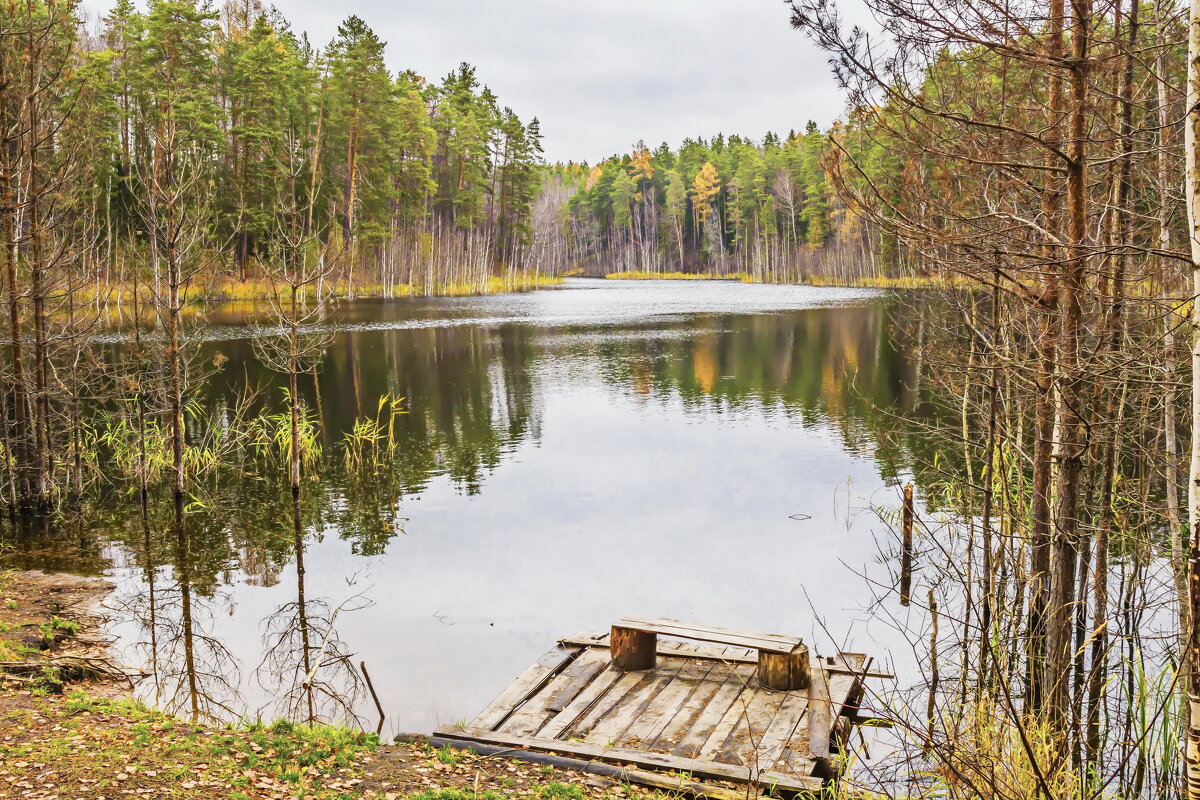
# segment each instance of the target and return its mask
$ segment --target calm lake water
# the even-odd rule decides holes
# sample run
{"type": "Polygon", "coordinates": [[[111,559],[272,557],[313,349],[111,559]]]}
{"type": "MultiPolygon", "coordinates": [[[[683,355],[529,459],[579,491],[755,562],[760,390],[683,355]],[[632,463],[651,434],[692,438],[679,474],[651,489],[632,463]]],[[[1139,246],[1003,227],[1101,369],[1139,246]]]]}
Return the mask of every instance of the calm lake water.
{"type": "MultiPolygon", "coordinates": [[[[281,712],[281,650],[276,634],[292,627],[302,597],[317,648],[335,608],[338,646],[368,667],[389,719],[385,731],[418,731],[472,717],[558,637],[606,627],[623,614],[657,615],[804,636],[822,653],[840,648],[868,652],[885,664],[912,658],[889,617],[906,614],[894,597],[866,609],[895,568],[881,556],[896,546],[875,508],[894,509],[919,442],[904,421],[916,404],[915,374],[899,323],[912,310],[874,291],[718,282],[569,280],[563,287],[521,295],[344,303],[317,378],[301,384],[331,458],[357,418],[376,415],[380,395],[403,397],[405,413],[395,418],[398,452],[389,467],[369,475],[334,469],[307,485],[299,511],[305,573],[297,575],[291,497],[278,484],[251,478],[214,488],[190,514],[185,543],[156,515],[143,526],[126,499],[73,525],[12,535],[23,563],[107,574],[116,582],[110,631],[126,664],[160,672],[141,686],[146,698],[175,708],[187,678],[212,696],[213,713],[274,716],[281,712]],[[185,603],[196,637],[183,654],[176,635],[185,603]]],[[[229,401],[251,385],[277,405],[281,378],[257,359],[254,339],[270,334],[232,313],[215,313],[200,336],[202,361],[221,365],[203,388],[209,401],[229,401]]],[[[374,727],[374,706],[361,695],[353,706],[374,727]]],[[[317,675],[336,685],[339,664],[322,664],[317,675]]]]}

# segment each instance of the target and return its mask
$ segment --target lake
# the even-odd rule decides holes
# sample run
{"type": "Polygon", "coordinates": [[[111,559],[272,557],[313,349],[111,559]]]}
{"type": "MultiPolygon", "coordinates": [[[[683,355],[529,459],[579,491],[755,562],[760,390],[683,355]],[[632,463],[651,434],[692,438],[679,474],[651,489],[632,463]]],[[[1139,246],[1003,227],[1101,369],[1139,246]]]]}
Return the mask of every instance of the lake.
{"type": "MultiPolygon", "coordinates": [[[[379,417],[379,397],[404,398],[391,424],[396,445],[386,468],[366,472],[337,467],[310,478],[297,509],[304,571],[297,570],[293,508],[286,485],[249,476],[214,486],[190,508],[186,542],[157,514],[142,522],[126,496],[114,497],[73,521],[8,532],[20,564],[107,574],[115,583],[109,631],[125,664],[158,672],[140,687],[146,699],[179,710],[182,687],[208,695],[212,715],[275,716],[295,708],[278,676],[297,672],[295,623],[304,623],[316,678],[334,692],[347,667],[365,663],[389,719],[385,731],[423,731],[472,717],[558,637],[606,627],[625,613],[674,617],[733,627],[803,635],[817,651],[858,650],[903,669],[912,657],[892,618],[909,612],[890,595],[876,608],[869,601],[893,580],[895,539],[878,513],[893,514],[921,441],[906,421],[919,405],[916,375],[903,324],[913,307],[877,291],[710,281],[610,281],[571,279],[561,287],[529,293],[450,299],[342,302],[315,378],[301,382],[330,462],[357,419],[379,417]],[[331,616],[336,633],[322,651],[331,616]]],[[[231,407],[254,386],[261,406],[280,407],[282,376],[262,365],[254,342],[273,333],[240,313],[215,311],[196,335],[200,364],[212,365],[200,391],[210,404],[231,407]]],[[[374,706],[361,690],[349,703],[374,728],[374,706]]]]}

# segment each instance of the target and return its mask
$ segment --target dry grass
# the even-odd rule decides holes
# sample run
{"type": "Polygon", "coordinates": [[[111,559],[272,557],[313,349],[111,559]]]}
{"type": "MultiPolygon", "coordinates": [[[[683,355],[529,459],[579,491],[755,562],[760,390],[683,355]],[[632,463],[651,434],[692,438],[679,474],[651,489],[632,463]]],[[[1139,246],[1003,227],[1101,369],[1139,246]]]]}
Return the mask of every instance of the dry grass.
{"type": "Polygon", "coordinates": [[[994,800],[1018,800],[1048,796],[1061,800],[1103,797],[1095,786],[1085,785],[1079,773],[1059,757],[1059,746],[1048,725],[1026,720],[1019,726],[987,701],[979,701],[963,715],[952,740],[936,748],[936,766],[929,776],[932,781],[930,797],[972,800],[979,797],[979,787],[987,787],[988,796],[994,800]]]}
{"type": "Polygon", "coordinates": [[[750,276],[744,273],[729,273],[725,274],[707,273],[661,272],[631,271],[607,273],[603,278],[611,280],[725,280],[746,282],[750,276]]]}
{"type": "Polygon", "coordinates": [[[861,288],[898,289],[961,288],[979,287],[976,283],[958,275],[945,275],[935,274],[922,276],[915,275],[892,277],[883,276],[865,277],[849,280],[837,279],[829,276],[811,275],[806,278],[805,284],[818,286],[861,288]]]}
{"type": "MultiPolygon", "coordinates": [[[[400,298],[418,296],[460,296],[523,291],[562,283],[562,278],[530,272],[519,272],[509,276],[492,276],[483,281],[442,283],[426,286],[403,283],[387,286],[382,284],[340,280],[328,282],[321,288],[326,295],[336,298],[400,298]]],[[[287,292],[286,286],[263,279],[238,280],[228,276],[218,276],[206,282],[192,284],[184,293],[185,303],[192,305],[211,303],[233,304],[262,302],[287,292]]],[[[133,306],[133,285],[111,284],[99,287],[91,284],[79,289],[75,297],[77,303],[102,303],[110,306],[119,304],[128,310],[133,306]]],[[[138,286],[138,304],[145,308],[153,307],[153,295],[148,287],[138,286]]],[[[301,298],[307,300],[316,297],[317,287],[309,286],[300,291],[301,298]]]]}

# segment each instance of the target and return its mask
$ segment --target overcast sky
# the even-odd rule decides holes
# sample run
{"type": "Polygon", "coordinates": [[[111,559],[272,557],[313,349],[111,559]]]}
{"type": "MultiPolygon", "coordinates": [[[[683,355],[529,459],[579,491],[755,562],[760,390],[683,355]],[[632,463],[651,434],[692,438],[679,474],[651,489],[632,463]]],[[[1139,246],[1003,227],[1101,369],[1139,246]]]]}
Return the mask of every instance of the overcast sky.
{"type": "MultiPolygon", "coordinates": [[[[842,112],[843,103],[823,55],[789,25],[789,11],[783,0],[414,0],[276,0],[285,17],[322,47],[332,38],[340,21],[353,13],[361,17],[386,41],[389,64],[395,70],[410,68],[435,81],[465,60],[477,66],[479,78],[524,119],[540,117],[547,159],[596,161],[627,150],[641,138],[652,147],[664,141],[676,145],[684,138],[734,132],[757,138],[767,131],[801,129],[810,118],[825,128],[842,112]]],[[[85,5],[94,17],[107,11],[113,0],[86,0],[85,5]]]]}

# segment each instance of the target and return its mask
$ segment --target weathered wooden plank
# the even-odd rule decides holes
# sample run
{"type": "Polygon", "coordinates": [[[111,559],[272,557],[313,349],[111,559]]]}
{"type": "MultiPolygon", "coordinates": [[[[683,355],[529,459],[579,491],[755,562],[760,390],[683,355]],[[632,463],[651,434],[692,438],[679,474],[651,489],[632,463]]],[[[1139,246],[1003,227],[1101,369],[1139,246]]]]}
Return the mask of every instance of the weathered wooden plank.
{"type": "Polygon", "coordinates": [[[596,650],[586,650],[555,675],[543,688],[515,710],[503,723],[494,727],[498,730],[519,735],[534,735],[556,711],[552,706],[561,697],[563,707],[608,663],[607,654],[596,650]]]}
{"type": "Polygon", "coordinates": [[[814,774],[816,767],[816,762],[809,753],[808,738],[808,726],[803,719],[796,727],[792,739],[785,744],[776,761],[770,768],[777,773],[804,776],[814,774]]]}
{"type": "MultiPolygon", "coordinates": [[[[606,667],[536,734],[541,738],[554,739],[563,734],[574,735],[573,724],[600,703],[617,682],[629,674],[611,669],[606,667]]],[[[598,650],[597,652],[607,656],[607,650],[598,650]]]]}
{"type": "Polygon", "coordinates": [[[829,675],[829,692],[833,717],[843,714],[851,713],[853,709],[848,707],[852,696],[859,685],[867,657],[863,654],[843,653],[837,657],[825,660],[824,666],[829,675]]]}
{"type": "Polygon", "coordinates": [[[861,679],[869,678],[895,680],[895,675],[887,671],[873,668],[864,669],[867,663],[868,656],[862,653],[846,652],[840,652],[836,656],[826,658],[825,670],[831,675],[838,674],[852,674],[857,676],[861,679]]]}
{"type": "Polygon", "coordinates": [[[614,708],[595,724],[589,732],[583,737],[585,741],[601,744],[618,742],[631,724],[650,707],[656,697],[687,662],[679,658],[664,658],[655,670],[646,673],[644,680],[631,689],[614,708]]]}
{"type": "Polygon", "coordinates": [[[727,663],[715,663],[704,678],[696,682],[691,693],[681,703],[654,740],[646,742],[648,748],[671,752],[690,731],[698,718],[703,714],[716,693],[733,674],[735,669],[741,669],[750,674],[748,667],[727,663]]]}
{"type": "Polygon", "coordinates": [[[828,680],[830,699],[830,714],[832,720],[843,714],[851,714],[855,711],[849,700],[858,679],[851,675],[840,674],[828,676],[828,680]]]}
{"type": "MultiPolygon", "coordinates": [[[[633,764],[640,767],[686,773],[695,778],[734,781],[744,783],[750,779],[749,770],[745,768],[664,754],[617,748],[610,748],[586,742],[571,742],[510,735],[492,731],[453,727],[441,727],[434,733],[447,738],[526,748],[612,762],[633,764]]],[[[761,786],[773,786],[786,791],[818,791],[823,783],[819,778],[763,772],[757,782],[761,786]]]]}
{"type": "Polygon", "coordinates": [[[811,666],[811,677],[809,689],[808,715],[809,725],[809,749],[812,757],[822,759],[829,758],[830,754],[829,742],[833,719],[828,678],[824,665],[824,659],[816,659],[811,666]]]}
{"type": "MultiPolygon", "coordinates": [[[[682,642],[670,640],[659,640],[658,647],[658,655],[685,655],[692,657],[746,663],[758,663],[757,651],[748,648],[691,642],[682,642]]],[[[827,661],[826,671],[832,674],[850,673],[865,678],[894,679],[893,673],[875,669],[871,669],[864,672],[850,667],[840,657],[865,655],[853,653],[847,654],[843,653],[831,666],[827,661]]],[[[565,646],[590,647],[609,647],[609,633],[581,632],[563,639],[558,642],[565,646]]]]}
{"type": "Polygon", "coordinates": [[[563,674],[570,676],[570,680],[560,687],[554,687],[552,695],[546,709],[551,712],[559,713],[609,665],[609,653],[601,649],[589,649],[579,656],[576,660],[563,674]]]}
{"type": "MultiPolygon", "coordinates": [[[[700,752],[743,692],[748,691],[753,681],[754,669],[746,665],[739,665],[728,677],[712,697],[687,733],[671,751],[676,754],[687,757],[696,757],[700,752]]],[[[728,735],[727,730],[723,737],[728,735]]]]}
{"type": "Polygon", "coordinates": [[[609,672],[614,672],[619,676],[615,683],[574,721],[566,733],[570,738],[586,738],[595,725],[624,701],[625,697],[640,684],[650,679],[651,672],[623,672],[615,670],[610,667],[609,672]]]}
{"type": "Polygon", "coordinates": [[[657,693],[652,702],[625,730],[617,742],[618,746],[646,747],[657,738],[678,710],[683,701],[687,699],[713,668],[720,665],[710,661],[688,660],[673,678],[657,693]]]}
{"type": "Polygon", "coordinates": [[[611,764],[592,759],[586,760],[557,753],[526,749],[515,749],[509,746],[444,737],[409,734],[401,734],[396,737],[397,742],[420,744],[435,748],[450,747],[469,751],[490,757],[514,759],[597,775],[616,783],[635,783],[665,790],[673,796],[682,794],[714,800],[746,800],[746,791],[692,780],[682,773],[657,772],[618,764],[611,764]]]}
{"type": "Polygon", "coordinates": [[[788,693],[759,687],[751,696],[744,692],[734,705],[745,703],[741,714],[723,742],[717,742],[710,752],[707,743],[698,758],[752,767],[757,772],[766,770],[769,765],[759,760],[757,743],[770,726],[788,693]]]}
{"type": "MultiPolygon", "coordinates": [[[[657,644],[657,654],[661,656],[671,656],[675,655],[715,660],[757,663],[757,652],[744,648],[737,648],[718,645],[672,640],[659,640],[657,644]]],[[[560,640],[560,644],[567,646],[594,647],[609,648],[609,636],[605,634],[600,638],[594,638],[598,634],[579,634],[560,640]]]]}
{"type": "Polygon", "coordinates": [[[586,646],[594,646],[598,645],[607,646],[610,632],[598,632],[580,631],[573,635],[559,640],[559,644],[586,646]]]}
{"type": "Polygon", "coordinates": [[[672,619],[628,616],[614,622],[613,627],[700,640],[775,652],[790,652],[802,643],[801,637],[741,630],[717,626],[705,625],[672,619]]]}
{"type": "Polygon", "coordinates": [[[564,666],[576,657],[582,650],[577,647],[557,646],[545,654],[529,667],[471,722],[471,728],[491,729],[500,725],[513,711],[519,705],[527,700],[541,688],[564,666]]]}
{"type": "Polygon", "coordinates": [[[791,766],[784,764],[782,770],[779,763],[785,748],[792,742],[807,710],[808,701],[807,692],[792,691],[788,693],[771,723],[758,739],[758,748],[757,763],[767,770],[786,772],[791,771],[791,766]]]}
{"type": "MultiPolygon", "coordinates": [[[[670,618],[647,617],[631,615],[626,616],[614,623],[615,626],[640,627],[638,629],[649,630],[656,628],[670,628],[708,635],[751,639],[763,642],[768,642],[776,646],[793,646],[803,641],[801,637],[793,635],[760,632],[692,622],[670,618]]],[[[722,640],[726,645],[735,643],[722,640]]],[[[752,645],[745,645],[757,649],[761,649],[752,645]]]]}

